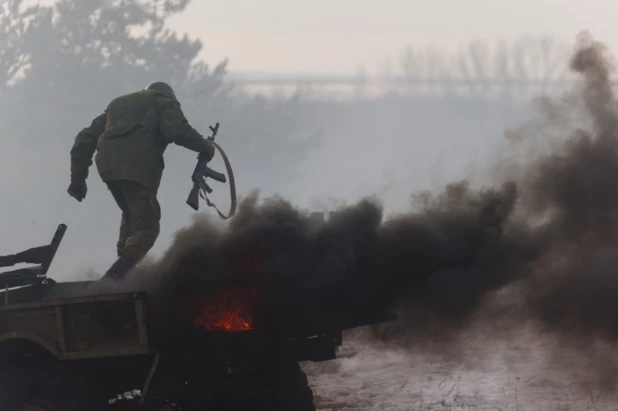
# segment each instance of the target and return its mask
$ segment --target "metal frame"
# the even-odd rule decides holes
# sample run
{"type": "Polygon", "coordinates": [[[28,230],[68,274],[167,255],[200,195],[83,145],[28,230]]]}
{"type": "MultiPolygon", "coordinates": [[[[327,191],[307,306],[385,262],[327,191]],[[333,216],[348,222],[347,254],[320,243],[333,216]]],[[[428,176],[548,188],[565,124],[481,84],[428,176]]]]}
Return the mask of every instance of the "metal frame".
{"type": "Polygon", "coordinates": [[[10,331],[0,335],[0,344],[11,340],[20,339],[29,340],[38,344],[45,348],[55,357],[60,360],[73,360],[136,355],[153,355],[157,350],[150,346],[145,319],[145,302],[142,293],[126,293],[122,294],[71,298],[42,301],[0,306],[0,313],[7,312],[41,308],[54,308],[58,339],[59,349],[55,348],[53,344],[35,333],[19,331],[10,331]],[[70,352],[66,344],[70,331],[65,328],[65,307],[69,305],[100,302],[117,301],[134,300],[140,347],[101,349],[96,349],[91,351],[75,352],[70,352]]]}
{"type": "Polygon", "coordinates": [[[42,300],[24,303],[13,304],[6,306],[0,306],[0,312],[18,310],[46,307],[51,307],[75,304],[89,303],[107,301],[130,300],[141,299],[143,294],[144,293],[132,292],[130,293],[114,294],[104,295],[64,298],[49,300],[42,300]]]}
{"type": "Polygon", "coordinates": [[[0,283],[4,283],[5,301],[6,306],[9,302],[9,288],[36,284],[46,280],[46,275],[67,229],[67,224],[59,224],[50,243],[44,246],[31,248],[16,254],[8,255],[0,257],[0,267],[7,267],[22,263],[38,264],[37,265],[20,269],[8,271],[0,273],[0,283]]]}

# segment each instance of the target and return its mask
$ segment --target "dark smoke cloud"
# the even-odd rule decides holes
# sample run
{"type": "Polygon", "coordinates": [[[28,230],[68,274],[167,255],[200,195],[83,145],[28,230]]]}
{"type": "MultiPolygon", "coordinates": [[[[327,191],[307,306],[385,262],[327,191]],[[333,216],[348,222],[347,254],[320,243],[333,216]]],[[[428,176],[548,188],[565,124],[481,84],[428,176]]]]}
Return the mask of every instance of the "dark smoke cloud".
{"type": "Polygon", "coordinates": [[[578,50],[572,58],[570,68],[585,79],[580,96],[591,121],[591,129],[577,129],[565,141],[560,149],[538,162],[529,173],[525,182],[528,186],[527,207],[530,215],[546,214],[550,216],[543,229],[547,237],[549,247],[538,260],[534,270],[535,290],[529,294],[531,304],[536,308],[542,319],[552,326],[562,326],[571,333],[587,332],[616,338],[618,314],[615,303],[618,291],[617,248],[618,187],[615,182],[618,171],[618,117],[610,75],[614,69],[605,55],[605,46],[583,35],[579,40],[578,50]]]}
{"type": "Polygon", "coordinates": [[[245,199],[228,227],[219,227],[206,218],[197,219],[194,225],[178,232],[173,247],[158,261],[146,263],[132,273],[129,285],[149,289],[160,324],[176,324],[167,307],[184,307],[185,302],[209,298],[217,289],[236,285],[259,290],[257,299],[283,318],[291,312],[298,323],[320,309],[335,314],[364,307],[397,309],[401,321],[375,329],[380,339],[410,342],[433,337],[452,342],[480,315],[505,324],[532,320],[572,341],[594,338],[618,338],[618,178],[618,119],[610,78],[612,71],[604,46],[585,34],[580,36],[569,68],[580,77],[580,88],[555,103],[546,97],[538,103],[541,120],[519,129],[518,133],[536,136],[537,154],[521,163],[502,160],[495,175],[504,177],[492,186],[476,190],[464,181],[451,184],[440,194],[415,193],[410,212],[386,218],[378,199],[366,199],[354,205],[341,208],[325,225],[316,225],[309,213],[298,209],[284,199],[273,197],[260,202],[257,192],[245,199]]]}

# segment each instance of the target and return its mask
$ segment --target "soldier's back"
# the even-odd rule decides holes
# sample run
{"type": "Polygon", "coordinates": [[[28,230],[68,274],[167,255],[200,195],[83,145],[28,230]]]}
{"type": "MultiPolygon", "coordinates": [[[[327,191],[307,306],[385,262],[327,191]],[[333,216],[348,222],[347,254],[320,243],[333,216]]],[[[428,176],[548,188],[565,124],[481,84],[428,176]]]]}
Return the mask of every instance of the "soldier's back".
{"type": "Polygon", "coordinates": [[[164,167],[163,154],[165,147],[160,143],[157,132],[158,120],[157,92],[153,91],[142,90],[120,96],[112,100],[108,106],[105,130],[98,139],[95,161],[101,178],[106,182],[117,180],[127,180],[136,182],[152,189],[158,189],[164,167]]]}

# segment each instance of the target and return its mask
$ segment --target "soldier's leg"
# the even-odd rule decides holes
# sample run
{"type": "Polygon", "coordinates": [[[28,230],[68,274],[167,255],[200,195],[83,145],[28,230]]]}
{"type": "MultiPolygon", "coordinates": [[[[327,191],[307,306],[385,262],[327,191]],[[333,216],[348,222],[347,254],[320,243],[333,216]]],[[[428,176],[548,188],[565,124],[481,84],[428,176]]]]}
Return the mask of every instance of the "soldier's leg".
{"type": "Polygon", "coordinates": [[[110,191],[122,213],[118,239],[117,244],[117,255],[120,257],[125,246],[126,241],[131,234],[130,215],[130,211],[122,187],[122,182],[113,181],[107,184],[110,191]]]}
{"type": "Polygon", "coordinates": [[[124,193],[130,212],[130,220],[131,232],[126,241],[125,246],[122,252],[123,256],[137,263],[142,259],[154,245],[159,235],[161,214],[160,207],[157,198],[157,192],[137,184],[128,182],[122,186],[124,193]]]}
{"type": "Polygon", "coordinates": [[[130,213],[123,213],[120,226],[119,239],[117,243],[117,254],[119,258],[122,254],[126,245],[126,240],[130,237],[131,233],[130,217],[130,213]]]}
{"type": "Polygon", "coordinates": [[[128,221],[127,236],[123,243],[123,247],[118,249],[118,258],[102,278],[110,278],[116,281],[121,281],[126,275],[147,253],[154,244],[159,234],[160,208],[156,197],[157,193],[138,184],[128,181],[119,181],[114,184],[120,191],[119,198],[126,203],[126,211],[125,215],[128,221]]]}

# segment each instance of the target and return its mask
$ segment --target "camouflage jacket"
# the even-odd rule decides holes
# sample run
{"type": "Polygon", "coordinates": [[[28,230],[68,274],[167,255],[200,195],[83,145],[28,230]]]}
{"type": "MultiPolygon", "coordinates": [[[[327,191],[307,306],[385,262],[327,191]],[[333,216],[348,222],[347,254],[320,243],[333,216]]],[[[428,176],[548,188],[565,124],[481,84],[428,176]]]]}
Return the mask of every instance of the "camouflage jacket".
{"type": "Polygon", "coordinates": [[[164,167],[163,153],[169,144],[173,143],[194,151],[214,154],[214,148],[210,142],[204,138],[189,124],[182,111],[178,102],[155,91],[144,90],[118,97],[111,101],[104,113],[95,118],[90,125],[79,132],[76,137],[70,153],[71,161],[71,176],[73,180],[86,179],[96,149],[95,160],[98,172],[104,182],[116,180],[131,180],[158,191],[164,167]]]}

